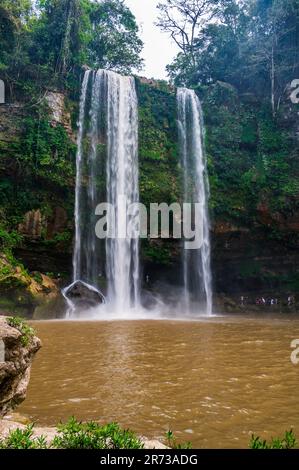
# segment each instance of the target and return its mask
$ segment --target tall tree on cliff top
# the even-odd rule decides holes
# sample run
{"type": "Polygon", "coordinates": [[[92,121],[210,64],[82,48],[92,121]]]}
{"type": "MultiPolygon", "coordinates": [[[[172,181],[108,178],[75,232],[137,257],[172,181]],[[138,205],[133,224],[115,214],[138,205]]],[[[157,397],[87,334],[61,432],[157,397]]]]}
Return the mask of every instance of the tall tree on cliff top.
{"type": "Polygon", "coordinates": [[[32,13],[32,4],[31,0],[0,0],[0,69],[4,70],[8,67],[16,67],[21,61],[25,59],[23,52],[24,46],[27,42],[28,36],[28,27],[32,13]]]}
{"type": "Polygon", "coordinates": [[[226,81],[236,86],[240,86],[243,81],[246,74],[244,70],[244,55],[246,55],[246,33],[248,28],[249,18],[248,12],[246,6],[235,0],[227,0],[217,4],[212,21],[203,24],[194,40],[194,47],[193,62],[188,53],[180,52],[172,64],[167,67],[170,78],[178,85],[183,85],[192,86],[200,84],[208,84],[217,81],[226,81]]]}
{"type": "Polygon", "coordinates": [[[89,65],[95,68],[103,68],[112,69],[121,73],[131,73],[133,69],[140,70],[143,60],[139,57],[143,47],[143,43],[138,36],[138,27],[134,16],[129,9],[124,4],[123,0],[105,0],[100,3],[95,3],[91,11],[90,16],[92,31],[89,42],[87,44],[87,53],[89,65]]]}
{"type": "Polygon", "coordinates": [[[251,53],[250,62],[252,67],[256,74],[268,74],[270,87],[271,105],[273,117],[275,117],[280,105],[281,99],[287,85],[296,76],[292,76],[299,68],[298,58],[299,34],[299,0],[256,0],[252,6],[251,15],[252,19],[251,28],[251,36],[248,41],[251,45],[251,53]]]}
{"type": "Polygon", "coordinates": [[[231,0],[188,2],[177,0],[168,0],[158,6],[162,15],[159,24],[163,31],[168,31],[175,40],[180,50],[173,63],[168,66],[169,77],[178,85],[193,86],[212,83],[216,81],[225,81],[235,86],[241,91],[254,93],[271,104],[273,118],[277,113],[283,96],[289,83],[299,75],[299,0],[231,0]],[[208,8],[211,3],[211,8],[207,14],[204,8],[208,8]]]}
{"type": "Polygon", "coordinates": [[[66,20],[65,25],[65,31],[63,35],[60,55],[58,61],[57,67],[59,72],[63,74],[67,73],[67,68],[70,61],[71,49],[71,42],[74,36],[74,35],[78,36],[79,24],[78,26],[81,11],[80,10],[80,4],[79,0],[67,0],[65,6],[65,16],[66,20]],[[73,31],[73,36],[71,35],[73,31]]]}
{"type": "Polygon", "coordinates": [[[124,4],[123,0],[104,0],[100,2],[96,2],[89,0],[39,0],[41,15],[36,24],[34,43],[36,47],[32,52],[34,60],[42,64],[46,64],[55,69],[56,72],[63,75],[72,70],[74,66],[79,66],[85,64],[95,68],[100,67],[112,69],[126,73],[130,72],[134,68],[139,68],[142,62],[139,55],[143,45],[138,36],[138,28],[134,16],[124,4]]]}
{"type": "Polygon", "coordinates": [[[8,54],[14,46],[15,42],[15,25],[14,20],[11,15],[9,11],[1,5],[0,8],[0,42],[1,46],[0,53],[0,69],[4,69],[6,65],[6,59],[8,54]]]}
{"type": "Polygon", "coordinates": [[[190,58],[195,67],[196,42],[203,25],[210,21],[216,14],[220,0],[164,0],[164,3],[159,3],[157,7],[160,11],[160,15],[157,24],[163,31],[170,33],[171,37],[175,42],[184,55],[190,58]]]}
{"type": "Polygon", "coordinates": [[[47,67],[56,73],[64,75],[71,70],[75,63],[78,63],[82,48],[81,39],[81,30],[86,27],[86,17],[85,2],[81,0],[40,0],[37,4],[39,11],[39,16],[33,27],[33,41],[31,51],[31,55],[33,62],[47,67]]]}

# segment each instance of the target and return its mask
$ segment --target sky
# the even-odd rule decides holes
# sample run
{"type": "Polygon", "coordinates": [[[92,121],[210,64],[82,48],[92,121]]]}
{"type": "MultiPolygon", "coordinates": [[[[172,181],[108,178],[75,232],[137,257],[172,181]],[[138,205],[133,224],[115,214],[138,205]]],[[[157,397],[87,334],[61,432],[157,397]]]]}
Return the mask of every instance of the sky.
{"type": "Polygon", "coordinates": [[[145,61],[145,68],[138,74],[148,78],[165,79],[167,78],[167,74],[165,68],[167,64],[171,63],[178,51],[177,48],[167,33],[162,33],[158,27],[154,25],[158,15],[158,11],[156,7],[159,2],[156,0],[125,0],[125,3],[130,9],[135,16],[140,30],[140,36],[144,43],[144,47],[142,55],[145,61]]]}

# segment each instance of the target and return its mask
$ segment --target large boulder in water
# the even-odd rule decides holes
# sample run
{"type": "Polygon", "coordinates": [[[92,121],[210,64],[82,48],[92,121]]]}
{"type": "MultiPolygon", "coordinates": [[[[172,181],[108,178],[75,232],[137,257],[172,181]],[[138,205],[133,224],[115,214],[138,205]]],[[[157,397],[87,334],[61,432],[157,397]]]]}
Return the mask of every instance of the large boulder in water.
{"type": "Polygon", "coordinates": [[[105,303],[105,299],[102,293],[94,287],[89,285],[82,281],[77,281],[66,289],[64,293],[65,297],[73,304],[76,309],[81,309],[92,308],[104,303],[105,303]]]}

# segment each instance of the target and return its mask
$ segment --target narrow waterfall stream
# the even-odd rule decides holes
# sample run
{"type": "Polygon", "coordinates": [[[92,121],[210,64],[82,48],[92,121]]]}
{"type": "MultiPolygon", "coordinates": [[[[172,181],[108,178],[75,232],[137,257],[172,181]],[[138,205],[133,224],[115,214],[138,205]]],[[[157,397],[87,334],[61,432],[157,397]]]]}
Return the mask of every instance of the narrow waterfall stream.
{"type": "Polygon", "coordinates": [[[79,128],[77,142],[76,172],[75,204],[75,245],[73,257],[73,281],[81,280],[83,275],[82,270],[82,258],[83,254],[82,239],[81,235],[82,231],[82,226],[81,219],[82,215],[81,211],[82,199],[81,195],[82,191],[83,154],[83,143],[86,108],[87,90],[91,71],[86,71],[84,77],[82,87],[80,103],[79,128]]]}
{"type": "Polygon", "coordinates": [[[199,311],[198,310],[200,304],[200,312],[208,315],[212,315],[212,280],[210,262],[210,243],[209,230],[208,199],[209,193],[206,162],[203,137],[204,129],[203,116],[200,102],[195,92],[185,88],[179,88],[177,92],[178,116],[179,135],[180,141],[181,162],[183,173],[183,199],[184,203],[198,203],[198,219],[201,225],[202,235],[202,243],[200,249],[192,250],[183,249],[183,260],[184,298],[185,307],[187,312],[199,311]]]}

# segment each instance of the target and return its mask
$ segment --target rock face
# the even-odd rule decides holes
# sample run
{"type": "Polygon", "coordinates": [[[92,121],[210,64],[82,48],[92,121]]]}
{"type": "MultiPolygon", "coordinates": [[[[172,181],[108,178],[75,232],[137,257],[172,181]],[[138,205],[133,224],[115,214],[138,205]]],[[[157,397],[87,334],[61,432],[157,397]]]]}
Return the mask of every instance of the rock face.
{"type": "Polygon", "coordinates": [[[12,313],[29,318],[35,317],[37,319],[44,318],[48,309],[50,314],[50,318],[60,317],[65,308],[65,304],[58,285],[58,281],[52,279],[44,274],[37,272],[28,273],[20,264],[16,266],[12,264],[5,254],[0,252],[0,310],[8,314],[12,313]]]}
{"type": "Polygon", "coordinates": [[[50,112],[51,123],[54,127],[60,124],[64,127],[67,133],[72,137],[73,135],[71,124],[71,118],[70,114],[67,110],[65,104],[65,95],[56,91],[47,91],[45,98],[47,104],[49,108],[50,112]]]}
{"type": "Polygon", "coordinates": [[[18,232],[22,235],[28,239],[33,241],[37,241],[42,238],[44,231],[46,240],[51,240],[57,235],[63,233],[68,227],[68,219],[67,214],[64,208],[57,206],[58,207],[53,207],[51,216],[45,217],[42,213],[40,209],[28,211],[24,216],[23,220],[18,226],[18,232]]]}
{"type": "Polygon", "coordinates": [[[24,217],[24,221],[18,226],[18,230],[21,234],[34,240],[37,239],[41,238],[43,226],[43,220],[42,215],[40,210],[34,210],[27,212],[24,217]]]}
{"type": "Polygon", "coordinates": [[[35,336],[30,337],[27,346],[22,341],[22,334],[19,330],[8,325],[6,317],[0,316],[0,343],[5,354],[0,355],[0,418],[13,409],[25,399],[30,376],[30,372],[33,359],[36,353],[41,348],[41,341],[35,336]]]}

